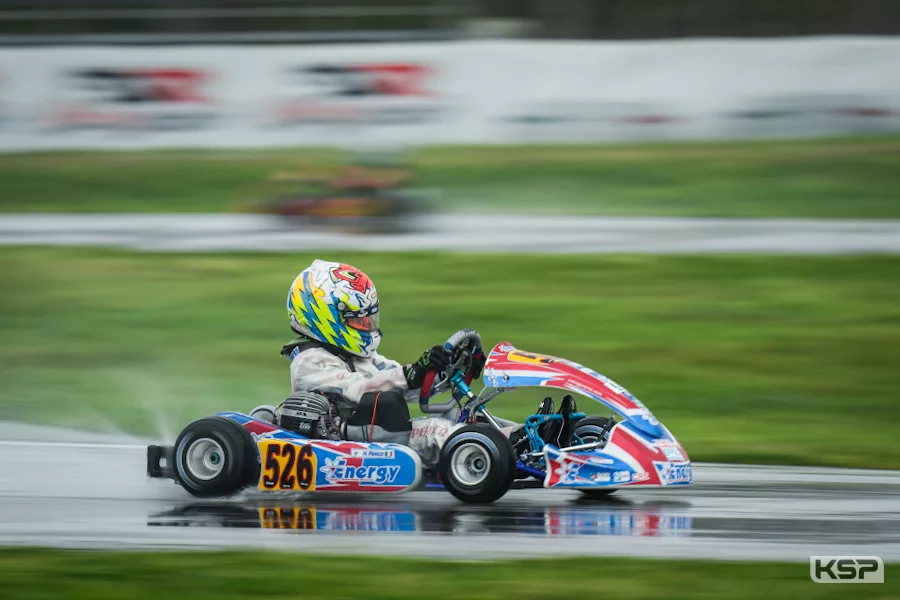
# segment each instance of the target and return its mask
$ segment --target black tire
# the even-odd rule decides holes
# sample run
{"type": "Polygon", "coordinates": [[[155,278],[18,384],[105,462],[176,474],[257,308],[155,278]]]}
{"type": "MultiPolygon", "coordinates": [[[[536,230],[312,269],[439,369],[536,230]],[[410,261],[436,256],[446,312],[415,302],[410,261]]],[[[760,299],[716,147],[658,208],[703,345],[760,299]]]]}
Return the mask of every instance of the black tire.
{"type": "MultiPolygon", "coordinates": [[[[600,440],[605,431],[608,440],[608,433],[607,429],[613,420],[609,417],[599,416],[589,416],[579,421],[575,427],[574,434],[585,443],[591,443],[600,440]]],[[[599,499],[607,497],[617,491],[617,489],[587,489],[583,490],[578,490],[586,497],[592,499],[599,499]]]]}
{"type": "Polygon", "coordinates": [[[439,472],[446,489],[459,499],[469,503],[490,503],[502,497],[511,486],[516,474],[516,458],[512,445],[507,437],[493,426],[482,424],[466,425],[452,434],[447,440],[441,450],[439,465],[439,472]]]}
{"type": "Polygon", "coordinates": [[[219,497],[232,495],[253,482],[259,472],[259,461],[255,443],[249,433],[238,424],[224,417],[213,416],[201,419],[190,424],[182,431],[175,443],[173,453],[173,474],[176,481],[191,494],[198,497],[219,497]]]}

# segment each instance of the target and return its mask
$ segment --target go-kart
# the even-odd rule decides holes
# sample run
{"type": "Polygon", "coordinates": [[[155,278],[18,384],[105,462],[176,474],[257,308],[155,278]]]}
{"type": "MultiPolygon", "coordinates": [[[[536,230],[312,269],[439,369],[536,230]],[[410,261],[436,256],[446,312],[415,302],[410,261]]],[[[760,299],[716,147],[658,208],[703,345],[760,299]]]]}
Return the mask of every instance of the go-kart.
{"type": "MultiPolygon", "coordinates": [[[[228,496],[253,485],[261,492],[350,492],[393,493],[419,489],[445,489],[464,502],[494,502],[512,488],[540,487],[574,489],[593,496],[602,496],[624,487],[684,486],[693,483],[691,464],[682,446],[637,398],[608,378],[577,363],[551,356],[521,351],[503,341],[489,352],[483,372],[484,387],[477,395],[469,388],[474,377],[473,358],[482,352],[481,337],[473,330],[460,330],[444,344],[452,358],[445,373],[428,373],[420,391],[419,403],[422,413],[452,417],[450,433],[441,447],[436,468],[426,468],[419,454],[407,444],[322,438],[313,427],[304,432],[284,428],[239,412],[225,412],[190,423],[179,435],[173,446],[148,446],[147,471],[150,477],[172,478],[188,492],[199,497],[228,496]],[[488,412],[486,405],[503,392],[527,386],[556,388],[585,396],[615,411],[613,417],[541,410],[525,419],[524,425],[509,436],[509,423],[488,412]],[[432,398],[450,390],[450,400],[441,404],[431,403],[432,398]],[[565,439],[563,448],[552,443],[565,439]]],[[[565,397],[562,404],[574,404],[571,396],[565,397]]]]}
{"type": "Polygon", "coordinates": [[[392,165],[358,163],[345,166],[336,173],[279,173],[272,177],[268,185],[274,188],[265,192],[268,199],[261,203],[254,203],[252,211],[277,215],[293,223],[332,228],[355,233],[404,233],[412,227],[412,217],[422,212],[424,203],[403,188],[409,177],[409,169],[401,165],[392,165]]]}

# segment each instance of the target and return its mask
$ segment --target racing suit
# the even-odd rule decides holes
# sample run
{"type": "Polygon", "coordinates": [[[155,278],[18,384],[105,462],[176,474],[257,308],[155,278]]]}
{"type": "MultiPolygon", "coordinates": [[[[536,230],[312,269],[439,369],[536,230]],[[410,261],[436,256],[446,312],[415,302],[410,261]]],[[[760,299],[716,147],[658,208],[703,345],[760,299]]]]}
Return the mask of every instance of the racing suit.
{"type": "MultiPolygon", "coordinates": [[[[418,401],[418,390],[410,390],[402,365],[377,353],[367,358],[350,355],[319,343],[299,338],[284,346],[281,353],[291,359],[290,372],[292,392],[305,391],[322,393],[338,399],[343,408],[355,409],[367,394],[392,390],[399,392],[408,403],[418,401]]],[[[455,412],[453,415],[421,417],[411,420],[411,429],[398,437],[397,433],[383,432],[379,438],[376,425],[376,435],[369,440],[370,427],[361,427],[354,436],[353,427],[345,428],[346,439],[356,439],[360,441],[389,441],[407,444],[418,452],[427,466],[436,463],[440,448],[451,432],[457,428],[455,412]]],[[[407,410],[405,417],[410,418],[407,410]]]]}
{"type": "Polygon", "coordinates": [[[352,357],[342,357],[322,347],[307,347],[301,350],[302,345],[289,350],[291,383],[292,392],[301,391],[314,391],[325,394],[335,394],[354,404],[358,405],[364,393],[397,389],[402,391],[407,400],[411,399],[403,369],[400,364],[375,353],[370,358],[352,357]]]}

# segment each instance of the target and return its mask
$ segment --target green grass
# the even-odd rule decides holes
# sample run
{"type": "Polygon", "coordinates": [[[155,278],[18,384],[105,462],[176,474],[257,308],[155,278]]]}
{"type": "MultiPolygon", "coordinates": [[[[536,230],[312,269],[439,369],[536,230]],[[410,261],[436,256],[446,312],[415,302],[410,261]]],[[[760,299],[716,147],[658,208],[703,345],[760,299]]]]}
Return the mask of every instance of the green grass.
{"type": "MultiPolygon", "coordinates": [[[[873,218],[900,218],[900,169],[900,137],[650,145],[506,147],[438,147],[410,152],[414,187],[436,191],[435,206],[443,210],[678,216],[873,218]]],[[[282,150],[49,153],[0,156],[0,211],[212,212],[234,210],[272,195],[275,188],[265,181],[275,173],[337,163],[339,156],[331,150],[282,150]]]]}
{"type": "Polygon", "coordinates": [[[810,580],[808,563],[735,563],[679,560],[672,561],[614,558],[538,560],[482,563],[453,563],[396,558],[320,557],[284,553],[218,552],[83,552],[18,549],[0,551],[0,596],[7,600],[42,600],[48,598],[130,600],[182,597],[194,600],[229,600],[242,598],[350,600],[423,600],[476,600],[610,597],[625,600],[673,600],[703,598],[730,600],[766,598],[770,600],[869,598],[896,598],[900,592],[900,580],[893,565],[888,565],[884,584],[848,586],[815,584],[810,580]]]}
{"type": "MultiPolygon", "coordinates": [[[[420,253],[347,254],[339,257],[367,271],[377,284],[382,304],[383,354],[406,363],[462,326],[478,328],[488,345],[507,339],[520,348],[567,357],[590,366],[629,387],[679,437],[695,460],[900,468],[900,445],[895,443],[900,419],[900,257],[479,256],[420,253]]],[[[149,254],[79,249],[9,248],[0,250],[0,418],[162,435],[171,439],[188,420],[219,410],[248,410],[257,404],[281,401],[289,391],[288,364],[278,351],[290,337],[283,300],[290,281],[314,257],[310,254],[194,255],[149,254]]],[[[500,416],[522,418],[539,400],[537,390],[507,394],[491,402],[500,416]]],[[[595,413],[605,409],[586,400],[580,407],[595,413]]]]}

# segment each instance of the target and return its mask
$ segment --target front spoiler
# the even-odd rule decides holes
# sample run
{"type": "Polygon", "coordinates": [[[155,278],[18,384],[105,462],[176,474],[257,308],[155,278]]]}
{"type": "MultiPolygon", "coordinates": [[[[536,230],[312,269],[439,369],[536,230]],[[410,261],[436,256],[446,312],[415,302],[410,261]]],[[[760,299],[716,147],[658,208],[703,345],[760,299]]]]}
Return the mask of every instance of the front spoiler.
{"type": "Polygon", "coordinates": [[[660,440],[653,445],[626,445],[629,436],[618,433],[603,449],[586,452],[565,452],[549,444],[544,448],[545,468],[544,487],[590,490],[595,489],[612,489],[624,487],[669,487],[693,485],[692,465],[686,454],[673,438],[660,440]],[[661,448],[667,448],[664,453],[661,448]]]}
{"type": "Polygon", "coordinates": [[[165,446],[151,445],[147,447],[147,475],[151,478],[156,478],[175,479],[172,470],[174,451],[173,446],[165,446]]]}

